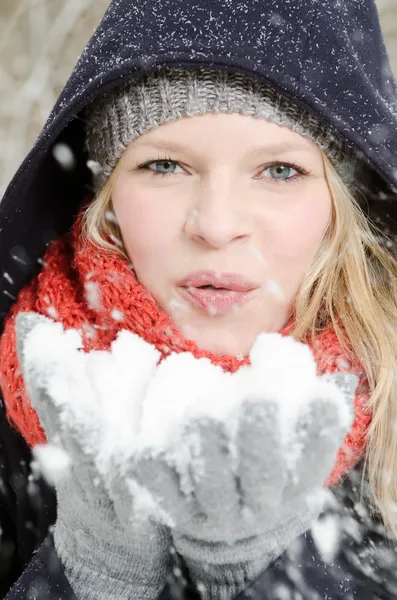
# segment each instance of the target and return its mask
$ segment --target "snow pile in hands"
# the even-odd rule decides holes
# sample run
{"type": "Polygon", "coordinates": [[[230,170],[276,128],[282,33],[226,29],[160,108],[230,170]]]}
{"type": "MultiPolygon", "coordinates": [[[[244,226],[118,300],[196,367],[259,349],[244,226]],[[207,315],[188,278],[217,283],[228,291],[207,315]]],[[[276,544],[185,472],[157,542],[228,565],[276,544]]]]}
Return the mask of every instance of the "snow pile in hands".
{"type": "MultiPolygon", "coordinates": [[[[209,418],[220,421],[228,428],[231,438],[237,425],[239,408],[244,401],[273,402],[277,409],[280,440],[284,445],[290,469],[299,455],[299,444],[294,442],[296,423],[310,403],[316,399],[327,398],[338,407],[341,423],[349,426],[352,419],[352,407],[348,406],[344,394],[336,385],[316,376],[316,365],[310,348],[292,338],[274,334],[260,334],[250,353],[251,366],[243,366],[234,374],[224,372],[205,358],[197,359],[189,353],[171,354],[159,364],[160,354],[155,348],[130,332],[121,331],[109,351],[83,353],[80,333],[74,330],[63,331],[63,325],[47,320],[36,325],[29,334],[24,347],[24,367],[41,381],[36,382],[47,391],[60,411],[61,422],[71,425],[81,433],[81,441],[88,453],[96,453],[97,467],[104,472],[111,467],[112,457],[118,456],[126,458],[143,449],[155,455],[165,452],[180,438],[182,445],[185,426],[194,419],[209,418]]],[[[181,446],[179,460],[190,460],[181,446]]]]}

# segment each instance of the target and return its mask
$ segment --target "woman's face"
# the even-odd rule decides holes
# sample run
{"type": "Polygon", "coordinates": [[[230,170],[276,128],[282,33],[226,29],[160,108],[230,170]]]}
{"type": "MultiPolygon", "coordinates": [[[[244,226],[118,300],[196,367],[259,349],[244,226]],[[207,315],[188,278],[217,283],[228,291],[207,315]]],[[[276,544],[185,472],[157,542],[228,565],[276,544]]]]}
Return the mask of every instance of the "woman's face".
{"type": "Polygon", "coordinates": [[[291,305],[307,268],[320,244],[331,218],[331,197],[325,177],[321,151],[313,142],[286,128],[249,116],[218,113],[186,118],[157,127],[131,143],[122,157],[112,194],[113,204],[126,249],[140,281],[169,315],[186,338],[194,340],[200,348],[219,353],[247,355],[260,332],[278,331],[286,323],[291,305]]]}

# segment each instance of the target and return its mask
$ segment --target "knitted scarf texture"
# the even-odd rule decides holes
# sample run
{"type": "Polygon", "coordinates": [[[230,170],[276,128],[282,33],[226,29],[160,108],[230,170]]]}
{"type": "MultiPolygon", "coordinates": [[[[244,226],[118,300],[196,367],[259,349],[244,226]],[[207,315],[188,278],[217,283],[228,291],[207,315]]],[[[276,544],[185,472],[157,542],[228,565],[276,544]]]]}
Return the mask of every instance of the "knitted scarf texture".
{"type": "MultiPolygon", "coordinates": [[[[138,280],[127,261],[120,256],[100,249],[81,237],[81,220],[77,221],[72,231],[50,245],[44,257],[42,270],[19,294],[6,320],[4,331],[0,340],[0,382],[10,423],[19,430],[30,446],[47,442],[44,431],[26,393],[17,355],[14,322],[16,315],[20,312],[35,312],[61,322],[65,329],[73,328],[82,331],[84,351],[107,350],[121,329],[133,332],[155,346],[164,357],[173,352],[190,352],[196,357],[206,357],[226,371],[235,372],[240,366],[249,362],[247,358],[243,360],[233,356],[217,355],[199,349],[194,342],[184,339],[170,318],[138,280]]],[[[334,468],[325,484],[329,486],[335,484],[354,466],[365,451],[366,433],[371,420],[370,412],[366,407],[368,400],[368,384],[360,365],[343,351],[332,326],[328,326],[309,342],[317,364],[318,375],[340,371],[357,373],[360,378],[355,400],[355,417],[353,425],[338,453],[334,468]]],[[[287,335],[291,327],[287,325],[280,333],[287,335]]]]}

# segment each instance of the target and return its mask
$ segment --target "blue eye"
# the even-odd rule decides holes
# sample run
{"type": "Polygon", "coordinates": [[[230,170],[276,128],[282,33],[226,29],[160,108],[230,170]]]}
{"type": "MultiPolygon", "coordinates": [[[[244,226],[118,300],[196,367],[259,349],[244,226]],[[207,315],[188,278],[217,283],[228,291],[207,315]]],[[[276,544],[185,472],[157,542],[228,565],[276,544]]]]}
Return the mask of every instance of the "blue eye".
{"type": "Polygon", "coordinates": [[[311,171],[306,170],[295,163],[291,162],[284,163],[274,162],[273,163],[263,167],[261,173],[265,173],[266,171],[270,171],[270,175],[260,178],[270,181],[271,183],[280,184],[298,182],[305,177],[309,175],[311,171]]]}
{"type": "Polygon", "coordinates": [[[270,171],[271,179],[282,181],[286,181],[295,177],[298,172],[293,167],[289,165],[280,164],[268,167],[263,171],[270,171]],[[294,171],[296,173],[290,173],[294,171]]]}
{"type": "Polygon", "coordinates": [[[162,175],[175,174],[175,168],[179,167],[178,163],[174,161],[165,159],[166,160],[157,160],[147,163],[145,163],[144,167],[151,171],[153,175],[162,175]],[[160,168],[153,169],[152,166],[156,165],[160,168]]]}
{"type": "Polygon", "coordinates": [[[170,161],[155,161],[152,165],[152,166],[157,165],[159,168],[155,170],[155,172],[166,173],[173,173],[174,171],[175,166],[177,166],[176,164],[170,161]]]}

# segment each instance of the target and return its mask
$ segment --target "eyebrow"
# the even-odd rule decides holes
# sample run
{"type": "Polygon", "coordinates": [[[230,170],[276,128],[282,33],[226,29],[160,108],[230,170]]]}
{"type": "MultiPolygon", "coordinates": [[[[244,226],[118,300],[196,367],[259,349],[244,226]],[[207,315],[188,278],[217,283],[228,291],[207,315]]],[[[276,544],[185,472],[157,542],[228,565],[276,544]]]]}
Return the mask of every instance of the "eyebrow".
{"type": "MultiPolygon", "coordinates": [[[[273,143],[266,145],[250,147],[247,152],[248,156],[253,157],[264,153],[279,154],[285,153],[291,151],[295,151],[312,153],[312,149],[308,145],[288,142],[281,142],[277,143],[273,143]]],[[[193,150],[187,146],[170,141],[162,140],[145,141],[141,138],[142,142],[138,145],[142,147],[154,149],[161,151],[176,152],[190,152],[193,150]]]]}

